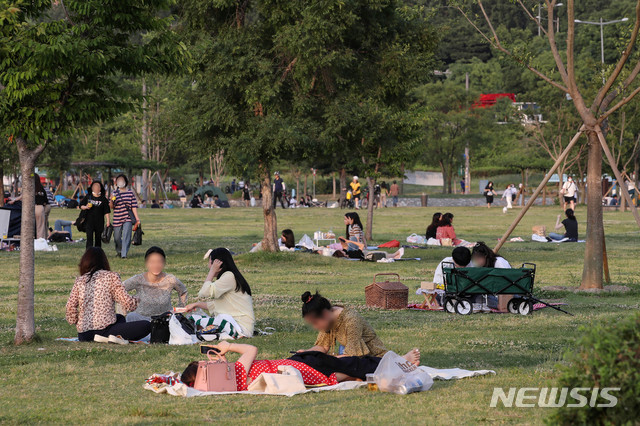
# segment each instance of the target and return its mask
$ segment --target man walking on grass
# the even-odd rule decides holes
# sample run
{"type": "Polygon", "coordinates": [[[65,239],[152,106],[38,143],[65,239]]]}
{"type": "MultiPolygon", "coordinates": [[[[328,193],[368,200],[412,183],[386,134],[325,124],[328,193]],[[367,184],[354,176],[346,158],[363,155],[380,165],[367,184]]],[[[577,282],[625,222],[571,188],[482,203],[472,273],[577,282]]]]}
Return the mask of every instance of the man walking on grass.
{"type": "Polygon", "coordinates": [[[278,171],[275,172],[275,177],[273,185],[273,207],[275,210],[277,201],[278,199],[283,209],[285,208],[283,197],[284,191],[286,190],[286,186],[283,180],[282,180],[278,171]]]}

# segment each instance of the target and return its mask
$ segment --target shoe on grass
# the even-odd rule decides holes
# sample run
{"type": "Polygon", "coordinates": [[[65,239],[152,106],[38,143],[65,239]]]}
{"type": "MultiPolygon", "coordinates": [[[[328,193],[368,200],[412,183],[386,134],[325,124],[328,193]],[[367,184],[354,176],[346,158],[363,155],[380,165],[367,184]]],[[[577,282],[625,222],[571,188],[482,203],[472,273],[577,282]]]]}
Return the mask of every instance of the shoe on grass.
{"type": "Polygon", "coordinates": [[[124,340],[121,336],[109,335],[108,340],[108,342],[116,344],[125,345],[129,344],[129,341],[125,339],[124,340]]]}
{"type": "Polygon", "coordinates": [[[94,337],[94,341],[100,343],[109,343],[109,338],[101,335],[95,334],[94,337]]]}

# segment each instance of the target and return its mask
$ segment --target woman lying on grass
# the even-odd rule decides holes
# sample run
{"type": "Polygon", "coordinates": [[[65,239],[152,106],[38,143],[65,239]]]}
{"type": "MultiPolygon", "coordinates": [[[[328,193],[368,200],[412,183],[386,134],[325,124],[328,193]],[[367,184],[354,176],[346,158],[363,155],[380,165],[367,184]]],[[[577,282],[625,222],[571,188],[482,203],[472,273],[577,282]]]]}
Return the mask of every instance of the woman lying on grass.
{"type": "MultiPolygon", "coordinates": [[[[287,365],[296,368],[302,375],[305,385],[334,385],[344,381],[365,380],[367,374],[373,373],[377,367],[381,358],[371,357],[344,357],[340,358],[327,355],[323,353],[305,353],[297,354],[288,359],[272,360],[256,360],[259,351],[254,345],[231,343],[223,341],[211,348],[221,357],[230,352],[240,354],[240,358],[234,364],[236,379],[236,387],[238,391],[246,391],[250,383],[263,373],[278,373],[278,366],[287,365]]],[[[181,381],[192,388],[196,379],[198,361],[189,364],[181,376],[181,381]]],[[[416,365],[420,363],[420,352],[415,349],[403,356],[406,360],[416,365]]]]}

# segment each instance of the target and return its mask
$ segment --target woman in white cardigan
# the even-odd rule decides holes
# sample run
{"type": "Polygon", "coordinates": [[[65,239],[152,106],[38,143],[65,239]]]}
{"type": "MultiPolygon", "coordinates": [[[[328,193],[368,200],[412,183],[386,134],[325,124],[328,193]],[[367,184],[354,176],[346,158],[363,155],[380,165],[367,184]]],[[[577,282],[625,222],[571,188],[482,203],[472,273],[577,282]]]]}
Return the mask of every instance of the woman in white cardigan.
{"type": "Polygon", "coordinates": [[[210,251],[204,257],[209,259],[209,273],[198,295],[199,298],[208,300],[190,304],[185,307],[185,311],[192,311],[198,308],[207,310],[213,318],[196,320],[198,324],[204,328],[211,327],[217,327],[231,338],[244,337],[253,337],[255,319],[250,286],[237,268],[230,252],[225,248],[218,248],[210,251]]]}

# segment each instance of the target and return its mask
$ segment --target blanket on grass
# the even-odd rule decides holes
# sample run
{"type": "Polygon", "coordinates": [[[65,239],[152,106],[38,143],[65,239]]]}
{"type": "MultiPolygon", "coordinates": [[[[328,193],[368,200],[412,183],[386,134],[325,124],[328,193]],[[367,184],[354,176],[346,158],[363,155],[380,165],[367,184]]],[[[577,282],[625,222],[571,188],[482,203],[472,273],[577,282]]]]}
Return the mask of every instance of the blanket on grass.
{"type": "MultiPolygon", "coordinates": [[[[203,392],[187,386],[178,379],[178,374],[171,372],[166,374],[154,374],[145,381],[143,388],[157,393],[166,393],[173,396],[192,397],[201,396],[239,394],[260,395],[274,395],[291,397],[295,395],[313,392],[354,390],[368,385],[366,382],[349,381],[330,386],[312,387],[300,392],[276,394],[249,391],[227,392],[203,392]]],[[[437,369],[425,366],[418,367],[426,372],[435,380],[448,380],[459,379],[491,374],[496,374],[494,370],[480,370],[474,371],[457,368],[449,369],[437,369]]]]}

